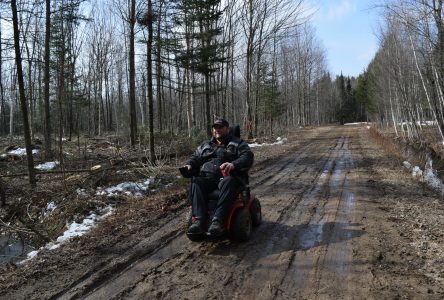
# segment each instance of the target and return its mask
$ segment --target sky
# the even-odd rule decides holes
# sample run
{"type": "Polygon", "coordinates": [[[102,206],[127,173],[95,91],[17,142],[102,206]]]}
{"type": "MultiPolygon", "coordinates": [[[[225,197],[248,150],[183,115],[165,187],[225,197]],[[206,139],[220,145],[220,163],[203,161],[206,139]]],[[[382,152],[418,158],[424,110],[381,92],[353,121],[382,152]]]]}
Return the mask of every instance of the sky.
{"type": "Polygon", "coordinates": [[[376,35],[378,24],[378,12],[371,8],[376,0],[310,0],[314,6],[318,8],[313,18],[313,24],[316,29],[317,36],[325,48],[327,54],[328,66],[333,76],[342,74],[345,76],[352,76],[356,77],[364,71],[375,54],[378,48],[378,40],[376,35]]]}

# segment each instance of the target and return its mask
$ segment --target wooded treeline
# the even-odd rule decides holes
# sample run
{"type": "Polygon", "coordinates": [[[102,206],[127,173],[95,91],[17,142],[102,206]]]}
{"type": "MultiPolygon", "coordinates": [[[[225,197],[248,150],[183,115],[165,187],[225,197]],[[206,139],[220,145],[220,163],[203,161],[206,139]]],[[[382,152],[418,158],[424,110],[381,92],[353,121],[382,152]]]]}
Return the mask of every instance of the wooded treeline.
{"type": "Polygon", "coordinates": [[[379,6],[383,16],[380,29],[380,48],[367,70],[359,79],[363,93],[372,104],[375,111],[374,120],[382,126],[394,129],[397,135],[406,139],[418,141],[424,141],[425,128],[434,128],[444,142],[444,121],[444,23],[443,0],[404,0],[402,1],[385,1],[384,5],[379,6]]]}
{"type": "Polygon", "coordinates": [[[47,153],[52,153],[55,139],[68,138],[78,135],[99,136],[106,134],[125,135],[134,147],[141,136],[150,136],[151,145],[155,144],[154,135],[162,133],[194,135],[202,131],[209,131],[213,117],[226,117],[231,123],[240,124],[250,137],[271,133],[278,128],[328,123],[340,120],[345,82],[343,77],[331,78],[327,68],[325,51],[317,37],[310,20],[311,15],[304,0],[248,0],[244,1],[196,0],[110,0],[96,1],[74,0],[19,0],[15,1],[1,1],[0,86],[0,134],[13,136],[24,134],[24,116],[19,104],[18,68],[13,44],[12,5],[16,4],[18,15],[17,24],[24,85],[24,93],[31,137],[43,137],[47,153]]]}

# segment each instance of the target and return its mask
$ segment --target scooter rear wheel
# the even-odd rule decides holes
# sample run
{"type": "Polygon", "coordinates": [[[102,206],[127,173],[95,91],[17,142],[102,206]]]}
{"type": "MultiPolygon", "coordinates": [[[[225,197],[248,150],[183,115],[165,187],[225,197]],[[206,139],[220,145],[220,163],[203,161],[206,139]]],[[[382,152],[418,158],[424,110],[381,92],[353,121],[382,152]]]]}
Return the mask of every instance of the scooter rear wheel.
{"type": "Polygon", "coordinates": [[[261,205],[258,199],[256,198],[254,198],[250,208],[251,213],[252,225],[254,226],[258,226],[262,222],[262,218],[261,205]]]}

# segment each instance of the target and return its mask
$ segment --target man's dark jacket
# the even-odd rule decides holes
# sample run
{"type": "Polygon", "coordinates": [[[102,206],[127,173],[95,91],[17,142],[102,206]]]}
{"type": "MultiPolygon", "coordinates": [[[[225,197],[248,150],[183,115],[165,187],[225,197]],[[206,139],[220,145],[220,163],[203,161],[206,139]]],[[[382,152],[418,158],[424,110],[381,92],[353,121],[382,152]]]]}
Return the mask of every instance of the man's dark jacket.
{"type": "Polygon", "coordinates": [[[191,157],[187,164],[191,165],[194,172],[199,172],[198,176],[203,176],[216,179],[221,177],[219,166],[225,162],[230,162],[234,165],[234,169],[230,175],[232,176],[245,177],[248,173],[248,169],[252,166],[254,159],[254,155],[247,143],[238,137],[232,135],[222,138],[222,142],[219,146],[214,137],[209,141],[203,143],[199,146],[191,157]]]}

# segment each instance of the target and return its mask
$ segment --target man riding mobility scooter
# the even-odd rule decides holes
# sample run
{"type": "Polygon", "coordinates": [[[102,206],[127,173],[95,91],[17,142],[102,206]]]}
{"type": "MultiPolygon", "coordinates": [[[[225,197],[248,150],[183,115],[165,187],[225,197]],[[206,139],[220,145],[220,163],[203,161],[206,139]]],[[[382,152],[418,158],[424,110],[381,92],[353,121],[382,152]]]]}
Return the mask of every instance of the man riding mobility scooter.
{"type": "Polygon", "coordinates": [[[253,162],[253,155],[247,143],[240,139],[240,131],[239,126],[230,129],[228,123],[225,119],[217,119],[213,125],[213,137],[209,142],[205,142],[199,146],[186,165],[179,169],[182,175],[187,178],[191,178],[190,201],[191,205],[190,214],[187,220],[188,229],[187,234],[188,238],[194,241],[202,239],[206,235],[218,237],[228,233],[230,238],[239,241],[248,240],[251,234],[252,227],[260,224],[262,218],[260,202],[250,190],[248,183],[248,171],[253,162]]]}

